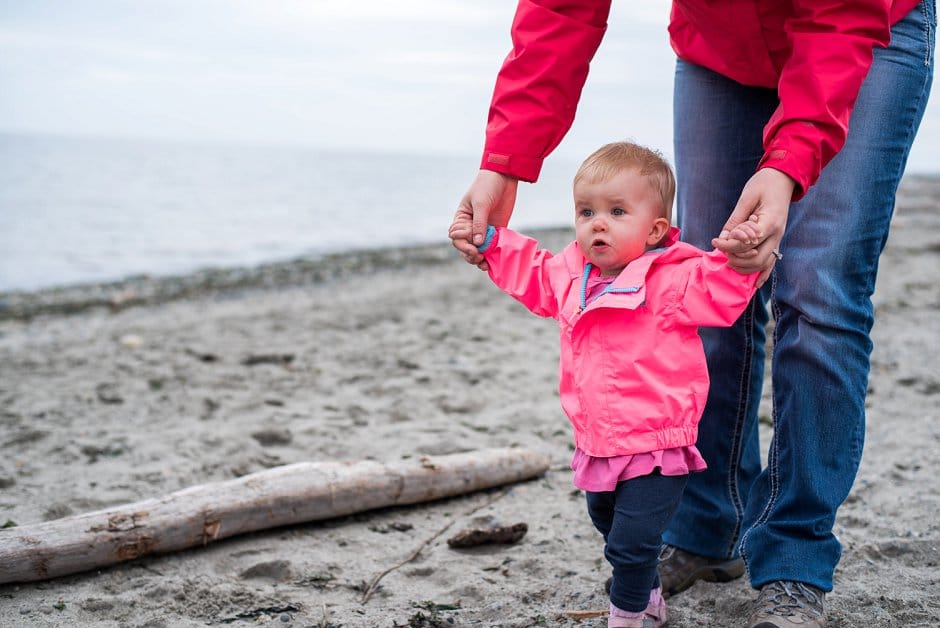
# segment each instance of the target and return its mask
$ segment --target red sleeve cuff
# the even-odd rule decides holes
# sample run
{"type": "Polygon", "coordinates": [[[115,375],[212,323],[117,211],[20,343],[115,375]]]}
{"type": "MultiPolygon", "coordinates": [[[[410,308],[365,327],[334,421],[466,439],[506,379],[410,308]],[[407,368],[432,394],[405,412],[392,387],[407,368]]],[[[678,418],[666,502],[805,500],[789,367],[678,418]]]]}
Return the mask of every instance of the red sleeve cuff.
{"type": "Polygon", "coordinates": [[[809,187],[815,182],[815,178],[799,166],[799,160],[792,152],[780,149],[774,149],[764,154],[757,169],[772,168],[790,176],[796,183],[792,199],[793,202],[800,200],[805,194],[809,187]]]}
{"type": "Polygon", "coordinates": [[[512,155],[488,150],[484,152],[480,168],[497,172],[511,176],[530,183],[537,181],[543,162],[543,158],[528,157],[520,155],[512,155]]]}

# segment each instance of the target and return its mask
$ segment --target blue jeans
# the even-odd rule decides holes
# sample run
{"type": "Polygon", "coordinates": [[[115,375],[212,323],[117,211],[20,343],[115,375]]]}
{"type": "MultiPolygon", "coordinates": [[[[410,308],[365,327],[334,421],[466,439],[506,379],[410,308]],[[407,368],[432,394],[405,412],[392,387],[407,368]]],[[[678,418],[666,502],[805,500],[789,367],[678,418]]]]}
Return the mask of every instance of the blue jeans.
{"type": "MultiPolygon", "coordinates": [[[[874,60],[851,117],[847,142],[805,197],[791,206],[780,259],[771,277],[733,327],[701,330],[712,385],[700,427],[698,445],[710,469],[692,476],[664,541],[693,553],[718,558],[743,555],[754,588],[776,580],[795,580],[829,591],[842,548],[832,532],[836,512],[852,488],[862,453],[865,428],[865,400],[870,363],[873,293],[879,257],[887,238],[897,190],[915,134],[923,114],[932,79],[936,0],[926,0],[893,28],[890,47],[874,50],[874,60]],[[764,371],[768,301],[774,318],[772,369],[774,437],[770,445],[768,465],[762,470],[756,422],[764,371]]],[[[676,69],[674,101],[678,220],[685,240],[708,250],[762,155],[762,129],[778,104],[776,90],[743,86],[707,69],[679,61],[676,69]]]]}
{"type": "Polygon", "coordinates": [[[587,510],[594,524],[605,540],[605,556],[612,567],[613,577],[610,592],[611,602],[621,610],[637,612],[647,608],[651,591],[660,585],[657,570],[663,532],[672,519],[689,475],[665,476],[657,473],[619,482],[613,492],[586,492],[587,510]]]}

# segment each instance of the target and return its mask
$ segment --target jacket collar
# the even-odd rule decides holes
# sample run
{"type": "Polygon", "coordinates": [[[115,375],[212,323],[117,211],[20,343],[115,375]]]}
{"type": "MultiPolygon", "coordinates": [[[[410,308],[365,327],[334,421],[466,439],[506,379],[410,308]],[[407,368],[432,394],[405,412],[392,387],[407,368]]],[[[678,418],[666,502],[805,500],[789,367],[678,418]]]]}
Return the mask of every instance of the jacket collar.
{"type": "MultiPolygon", "coordinates": [[[[665,253],[670,252],[679,241],[680,230],[676,227],[670,227],[663,247],[649,251],[629,263],[611,285],[611,290],[615,290],[642,286],[649,270],[659,257],[665,253]]],[[[589,271],[589,263],[576,242],[572,242],[565,250],[564,254],[569,273],[573,279],[583,280],[589,271]]]]}
{"type": "MultiPolygon", "coordinates": [[[[679,229],[671,226],[663,247],[649,251],[629,263],[604,292],[633,295],[634,298],[615,301],[622,307],[634,308],[645,300],[645,286],[646,278],[651,268],[660,261],[683,259],[700,252],[696,249],[679,241],[679,229]]],[[[586,288],[590,273],[593,267],[584,256],[575,241],[565,251],[565,257],[572,280],[578,282],[580,311],[586,309],[586,288]]]]}

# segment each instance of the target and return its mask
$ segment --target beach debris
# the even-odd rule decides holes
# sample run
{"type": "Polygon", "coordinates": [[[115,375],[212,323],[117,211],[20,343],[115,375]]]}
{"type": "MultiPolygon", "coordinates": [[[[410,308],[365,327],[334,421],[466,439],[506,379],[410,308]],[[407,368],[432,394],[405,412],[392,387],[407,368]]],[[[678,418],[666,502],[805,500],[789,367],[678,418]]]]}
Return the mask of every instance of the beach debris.
{"type": "Polygon", "coordinates": [[[210,419],[221,406],[220,402],[208,397],[203,399],[203,408],[199,419],[204,420],[210,419]]]}
{"type": "Polygon", "coordinates": [[[290,618],[289,613],[294,613],[300,611],[300,607],[293,604],[289,604],[282,606],[276,606],[260,608],[242,612],[230,617],[223,618],[216,620],[220,623],[225,624],[229,624],[246,620],[252,620],[261,621],[270,620],[276,617],[282,617],[286,614],[289,622],[290,618]]]}
{"type": "MultiPolygon", "coordinates": [[[[409,556],[376,575],[365,587],[361,602],[365,605],[378,588],[382,578],[418,558],[423,550],[452,527],[457,519],[452,519],[435,533],[421,542],[409,556]]],[[[510,488],[504,488],[493,495],[483,502],[475,506],[462,516],[469,517],[486,507],[490,506],[509,492],[510,488]]],[[[535,475],[542,475],[548,468],[548,460],[536,454],[541,460],[537,464],[542,470],[535,475]],[[540,465],[545,465],[543,469],[540,465]]]]}
{"type": "Polygon", "coordinates": [[[241,364],[247,366],[252,366],[262,364],[289,365],[295,358],[294,354],[286,353],[284,354],[252,354],[247,356],[241,360],[241,364]]]}
{"type": "Polygon", "coordinates": [[[521,540],[529,530],[526,522],[520,522],[509,525],[500,525],[491,520],[472,528],[465,528],[447,540],[448,545],[453,548],[466,548],[489,544],[514,544],[521,540]]]}
{"type": "Polygon", "coordinates": [[[454,619],[441,614],[460,610],[461,606],[459,602],[454,604],[441,604],[430,601],[426,601],[419,603],[411,602],[414,608],[420,609],[409,617],[406,624],[393,623],[393,628],[444,628],[454,625],[454,619]],[[428,611],[427,614],[422,611],[428,611]]]}
{"type": "Polygon", "coordinates": [[[186,348],[185,351],[186,354],[191,356],[202,362],[207,363],[212,363],[216,362],[220,359],[217,355],[210,352],[199,351],[191,348],[186,348]]]}
{"type": "Polygon", "coordinates": [[[126,288],[112,292],[109,298],[109,305],[112,311],[119,311],[140,301],[140,297],[134,289],[130,288],[126,288]]]}
{"type": "Polygon", "coordinates": [[[405,532],[413,530],[414,526],[412,524],[405,522],[391,522],[387,524],[374,524],[369,526],[369,530],[382,534],[387,534],[391,532],[405,532]]]}
{"type": "Polygon", "coordinates": [[[318,589],[335,588],[336,576],[329,572],[319,572],[306,575],[292,583],[298,586],[311,586],[318,589]]]}
{"type": "Polygon", "coordinates": [[[118,343],[122,346],[128,349],[137,349],[143,346],[145,340],[140,335],[134,334],[124,334],[118,339],[118,343]]]}
{"type": "MultiPolygon", "coordinates": [[[[0,531],[0,584],[42,580],[75,573],[146,556],[196,547],[240,534],[282,526],[334,518],[380,508],[415,504],[465,494],[535,478],[545,473],[550,465],[547,455],[520,448],[498,448],[457,453],[426,460],[403,460],[385,463],[368,460],[340,462],[303,462],[271,468],[227,481],[197,485],[161,497],[41,523],[21,525],[0,531]]],[[[386,571],[372,582],[371,591],[381,577],[386,571]]],[[[427,542],[443,533],[449,525],[427,542]]]]}
{"type": "Polygon", "coordinates": [[[101,383],[96,386],[96,394],[99,401],[106,404],[115,405],[124,403],[124,399],[117,390],[117,385],[113,383],[101,383]]]}
{"type": "Polygon", "coordinates": [[[40,441],[50,435],[50,431],[27,428],[21,429],[15,434],[3,442],[3,447],[20,446],[40,441]]]}
{"type": "Polygon", "coordinates": [[[104,445],[104,446],[96,444],[83,445],[80,449],[81,453],[87,456],[89,464],[95,463],[102,457],[116,457],[125,454],[124,446],[119,443],[104,445]]]}
{"type": "Polygon", "coordinates": [[[286,429],[269,428],[267,429],[259,430],[251,433],[251,437],[262,446],[281,446],[290,444],[293,440],[293,436],[290,430],[286,429]]]}
{"type": "Polygon", "coordinates": [[[606,610],[580,610],[562,611],[561,615],[565,617],[579,621],[590,619],[606,617],[609,615],[609,610],[605,609],[606,610]]]}

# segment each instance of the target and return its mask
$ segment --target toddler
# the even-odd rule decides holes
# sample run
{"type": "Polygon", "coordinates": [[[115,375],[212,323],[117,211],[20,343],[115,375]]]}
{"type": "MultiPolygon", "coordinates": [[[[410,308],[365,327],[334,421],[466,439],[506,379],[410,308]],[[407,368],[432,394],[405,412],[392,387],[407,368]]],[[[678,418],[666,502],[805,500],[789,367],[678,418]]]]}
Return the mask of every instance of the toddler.
{"type": "MultiPolygon", "coordinates": [[[[585,160],[574,178],[575,240],[558,255],[539,248],[538,243],[507,228],[489,227],[485,241],[479,247],[493,283],[538,315],[557,319],[561,339],[559,392],[563,407],[573,426],[576,449],[571,463],[575,485],[586,492],[588,515],[605,540],[605,555],[612,568],[609,627],[645,627],[666,625],[667,613],[657,572],[662,536],[676,509],[690,472],[705,470],[705,463],[694,444],[708,389],[708,375],[698,327],[732,325],[754,294],[758,274],[741,275],[729,267],[724,252],[705,252],[678,240],[678,230],[669,222],[676,183],[670,166],[657,152],[623,141],[602,147],[585,160]]],[[[448,233],[453,240],[470,240],[470,217],[458,214],[448,233]]],[[[724,236],[751,243],[757,240],[756,225],[745,223],[724,236]]]]}

